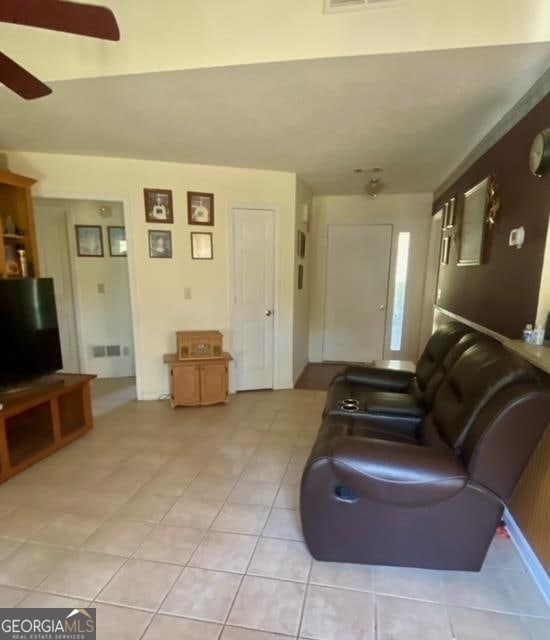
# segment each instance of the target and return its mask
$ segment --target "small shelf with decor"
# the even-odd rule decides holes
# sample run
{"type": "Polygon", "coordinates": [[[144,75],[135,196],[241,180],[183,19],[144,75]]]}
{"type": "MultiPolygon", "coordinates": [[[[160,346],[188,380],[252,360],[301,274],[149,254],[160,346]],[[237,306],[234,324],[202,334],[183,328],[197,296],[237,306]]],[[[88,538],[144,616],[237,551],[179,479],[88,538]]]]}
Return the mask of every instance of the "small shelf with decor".
{"type": "Polygon", "coordinates": [[[0,170],[0,278],[35,277],[39,277],[39,267],[31,189],[36,181],[31,178],[13,173],[7,170],[0,170]]]}

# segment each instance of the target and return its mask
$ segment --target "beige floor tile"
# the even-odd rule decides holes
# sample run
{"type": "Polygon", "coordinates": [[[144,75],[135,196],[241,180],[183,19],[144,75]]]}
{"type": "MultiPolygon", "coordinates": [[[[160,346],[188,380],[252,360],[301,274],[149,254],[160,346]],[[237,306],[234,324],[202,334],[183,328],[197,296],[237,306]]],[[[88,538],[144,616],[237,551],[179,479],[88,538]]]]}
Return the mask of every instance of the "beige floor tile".
{"type": "Polygon", "coordinates": [[[441,603],[445,602],[445,598],[443,586],[443,572],[427,570],[396,567],[384,567],[378,566],[374,568],[375,576],[375,589],[377,593],[404,597],[441,603]]]}
{"type": "Polygon", "coordinates": [[[242,475],[243,478],[250,481],[256,481],[274,484],[279,484],[281,481],[285,473],[287,465],[287,461],[280,461],[276,459],[267,461],[262,459],[258,459],[252,458],[247,465],[242,475]]]}
{"type": "Polygon", "coordinates": [[[138,548],[132,557],[153,561],[175,563],[185,565],[203,538],[205,533],[204,530],[173,526],[160,524],[154,528],[138,548]]]}
{"type": "Polygon", "coordinates": [[[522,571],[526,571],[526,568],[516,547],[510,538],[505,538],[499,535],[495,535],[487,553],[484,565],[486,567],[494,567],[502,569],[510,569],[522,571]]]}
{"type": "Polygon", "coordinates": [[[40,510],[53,510],[58,511],[67,509],[70,507],[86,493],[86,489],[74,486],[71,478],[71,485],[64,484],[46,485],[38,491],[35,496],[25,503],[25,507],[40,510]]]}
{"type": "Polygon", "coordinates": [[[151,494],[140,494],[131,497],[116,513],[116,517],[126,519],[151,522],[160,522],[176,501],[176,497],[151,494]]]}
{"type": "Polygon", "coordinates": [[[230,493],[235,483],[235,478],[224,478],[217,476],[204,473],[200,473],[191,483],[184,493],[185,496],[197,497],[207,499],[224,501],[230,493]]]}
{"type": "Polygon", "coordinates": [[[224,622],[228,614],[241,581],[240,575],[188,567],[183,571],[162,605],[160,611],[164,613],[180,615],[212,622],[224,622]]]}
{"type": "Polygon", "coordinates": [[[97,492],[93,490],[73,504],[70,509],[71,512],[80,513],[85,515],[109,517],[115,513],[119,508],[128,499],[127,494],[108,491],[97,492]]]}
{"type": "Polygon", "coordinates": [[[211,525],[223,505],[223,501],[205,499],[194,496],[184,496],[178,500],[166,515],[163,522],[165,524],[173,524],[186,527],[206,529],[211,525]]]}
{"type": "Polygon", "coordinates": [[[242,478],[235,486],[228,500],[232,502],[255,505],[261,505],[270,507],[272,505],[278,490],[279,485],[261,482],[253,482],[242,478]]]}
{"type": "Polygon", "coordinates": [[[299,485],[282,484],[279,490],[275,502],[275,506],[281,508],[293,509],[295,510],[299,509],[300,493],[300,489],[299,485]]]}
{"type": "Polygon", "coordinates": [[[414,600],[410,600],[376,595],[377,624],[377,640],[400,640],[405,637],[409,640],[454,640],[446,607],[442,605],[414,600]]]}
{"type": "Polygon", "coordinates": [[[537,586],[529,573],[503,570],[500,574],[512,595],[515,605],[514,611],[523,614],[550,618],[550,607],[545,600],[537,586]]]}
{"type": "Polygon", "coordinates": [[[90,605],[88,600],[40,592],[38,591],[32,591],[17,605],[20,608],[86,608],[90,605]]]}
{"type": "Polygon", "coordinates": [[[66,513],[53,520],[32,537],[33,540],[49,544],[76,547],[83,543],[104,521],[104,517],[94,516],[88,516],[75,513],[66,513]]]}
{"type": "Polygon", "coordinates": [[[25,506],[21,506],[0,519],[0,536],[24,540],[29,538],[36,533],[59,514],[58,512],[42,509],[32,509],[25,506]]]}
{"type": "Polygon", "coordinates": [[[5,538],[0,538],[0,561],[6,557],[22,544],[21,540],[17,540],[5,538]]]}
{"type": "Polygon", "coordinates": [[[228,502],[224,505],[211,527],[214,530],[253,534],[261,534],[271,508],[265,506],[241,504],[228,502]]]}
{"type": "Polygon", "coordinates": [[[19,547],[0,563],[0,583],[12,586],[18,586],[24,588],[32,588],[40,582],[59,565],[63,562],[70,552],[70,549],[28,542],[19,547]]]}
{"type": "Polygon", "coordinates": [[[375,617],[374,612],[374,596],[370,594],[316,586],[312,586],[308,588],[301,630],[301,637],[317,640],[374,640],[375,617]]]}
{"type": "Polygon", "coordinates": [[[550,637],[550,619],[536,618],[523,616],[522,619],[524,625],[530,633],[530,640],[548,640],[550,637]]]}
{"type": "Polygon", "coordinates": [[[98,552],[129,557],[143,541],[153,528],[152,524],[112,518],[102,525],[83,545],[84,548],[98,552]]]}
{"type": "Polygon", "coordinates": [[[98,601],[152,610],[156,610],[160,605],[181,571],[181,567],[175,565],[130,559],[102,591],[97,598],[98,601]]]}
{"type": "Polygon", "coordinates": [[[314,560],[311,573],[310,580],[311,584],[364,591],[374,592],[374,568],[370,566],[354,564],[322,562],[314,560]]]}
{"type": "Polygon", "coordinates": [[[263,536],[272,537],[283,538],[301,541],[303,538],[299,514],[297,510],[274,508],[269,517],[263,532],[263,536]]]}
{"type": "Polygon", "coordinates": [[[4,586],[0,585],[0,608],[10,608],[15,606],[28,595],[28,591],[14,587],[4,586]]]}
{"type": "Polygon", "coordinates": [[[241,573],[245,572],[257,542],[258,538],[254,536],[210,531],[208,532],[190,560],[188,565],[196,567],[241,573]]]}
{"type": "Polygon", "coordinates": [[[228,620],[229,624],[276,633],[295,635],[298,630],[305,592],[305,585],[295,583],[250,576],[245,576],[232,609],[228,620]]]}
{"type": "Polygon", "coordinates": [[[278,634],[274,634],[255,630],[226,626],[223,631],[220,640],[288,640],[289,636],[285,636],[278,634]]]}
{"type": "Polygon", "coordinates": [[[142,638],[145,640],[217,640],[221,627],[215,624],[163,615],[156,615],[153,621],[142,638]]]}
{"type": "Polygon", "coordinates": [[[83,599],[92,600],[115,574],[124,562],[123,558],[87,551],[76,551],[60,566],[39,585],[39,590],[64,595],[73,596],[83,599]]]}
{"type": "MultiPolygon", "coordinates": [[[[517,612],[517,607],[510,589],[506,583],[502,574],[498,569],[487,568],[479,572],[468,572],[450,571],[443,574],[444,593],[447,604],[506,612],[517,612]]],[[[523,574],[516,572],[517,577],[523,574]]]]}
{"type": "Polygon", "coordinates": [[[249,574],[254,575],[307,582],[312,560],[311,555],[304,544],[296,541],[266,538],[260,538],[248,570],[249,574]]]}
{"type": "Polygon", "coordinates": [[[102,604],[95,604],[96,609],[97,631],[97,640],[139,640],[152,618],[152,614],[148,612],[132,609],[102,604]]]}
{"type": "Polygon", "coordinates": [[[449,614],[455,640],[531,640],[528,630],[519,616],[465,608],[449,607],[449,614]]]}

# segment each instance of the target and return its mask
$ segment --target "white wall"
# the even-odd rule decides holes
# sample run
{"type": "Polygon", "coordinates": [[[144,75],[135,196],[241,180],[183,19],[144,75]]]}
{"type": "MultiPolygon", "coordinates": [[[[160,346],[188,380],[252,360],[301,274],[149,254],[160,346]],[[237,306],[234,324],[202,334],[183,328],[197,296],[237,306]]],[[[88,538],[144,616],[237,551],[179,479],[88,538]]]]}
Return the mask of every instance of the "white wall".
{"type": "Polygon", "coordinates": [[[327,228],[329,224],[393,224],[392,261],[388,302],[388,320],[386,330],[385,358],[416,360],[422,307],[422,303],[432,204],[432,194],[401,194],[397,195],[380,195],[374,199],[368,196],[323,196],[314,198],[311,231],[312,256],[310,269],[313,279],[310,290],[310,321],[309,350],[310,362],[322,361],[326,260],[327,228]],[[399,352],[390,352],[389,348],[395,262],[398,234],[402,231],[411,231],[411,237],[405,307],[405,323],[403,337],[403,349],[399,352]]]}
{"type": "Polygon", "coordinates": [[[550,312],[550,221],[549,223],[547,233],[545,250],[541,282],[539,293],[538,305],[536,321],[536,325],[545,327],[546,325],[548,315],[550,312]]]}
{"type": "Polygon", "coordinates": [[[76,312],[78,317],[80,356],[83,371],[103,377],[127,377],[135,375],[133,334],[128,264],[128,258],[110,256],[107,230],[107,226],[125,226],[122,203],[111,202],[112,218],[102,219],[98,213],[101,202],[69,200],[66,204],[69,225],[68,234],[73,267],[76,292],[76,312]],[[102,225],[104,253],[104,258],[77,257],[76,237],[74,225],[102,225]],[[120,345],[122,353],[124,347],[129,348],[129,355],[117,357],[92,358],[92,346],[105,346],[107,345],[120,345]],[[104,293],[98,293],[98,284],[103,284],[104,293]]]}
{"type": "Polygon", "coordinates": [[[34,196],[123,201],[129,249],[129,263],[132,297],[138,395],[140,399],[154,399],[168,390],[168,374],[162,359],[163,354],[175,350],[175,330],[219,328],[224,334],[226,348],[231,351],[230,303],[229,298],[228,213],[232,205],[274,206],[279,218],[280,239],[278,253],[280,267],[276,293],[278,336],[277,348],[279,357],[274,376],[276,389],[292,387],[293,361],[293,323],[294,241],[296,181],[295,174],[288,173],[122,159],[16,152],[7,152],[10,170],[36,178],[38,182],[33,191],[34,196]],[[213,229],[214,261],[191,261],[189,231],[203,228],[187,226],[186,195],[188,190],[215,193],[215,225],[213,229]],[[144,222],[143,187],[173,189],[175,225],[155,225],[144,222]],[[172,230],[174,258],[161,260],[148,258],[147,229],[172,230]],[[192,300],[183,300],[184,287],[192,287],[192,300]]]}
{"type": "Polygon", "coordinates": [[[116,14],[121,29],[121,41],[116,43],[87,38],[76,38],[45,30],[28,29],[11,25],[0,25],[0,38],[4,48],[14,59],[45,81],[174,70],[249,64],[265,62],[487,46],[550,41],[550,3],[546,0],[464,0],[458,1],[414,0],[396,9],[383,9],[327,15],[323,13],[323,0],[173,0],[109,0],[108,5],[116,14]]]}
{"type": "Polygon", "coordinates": [[[306,250],[304,259],[298,257],[296,244],[294,254],[295,258],[294,275],[294,305],[293,328],[293,382],[297,380],[309,361],[308,353],[309,349],[309,292],[312,279],[311,273],[311,235],[307,226],[303,221],[304,206],[308,208],[311,215],[313,194],[309,187],[301,179],[296,180],[296,197],[294,235],[296,243],[299,230],[306,234],[306,250]],[[298,264],[303,266],[304,273],[302,290],[298,290],[298,264]]]}

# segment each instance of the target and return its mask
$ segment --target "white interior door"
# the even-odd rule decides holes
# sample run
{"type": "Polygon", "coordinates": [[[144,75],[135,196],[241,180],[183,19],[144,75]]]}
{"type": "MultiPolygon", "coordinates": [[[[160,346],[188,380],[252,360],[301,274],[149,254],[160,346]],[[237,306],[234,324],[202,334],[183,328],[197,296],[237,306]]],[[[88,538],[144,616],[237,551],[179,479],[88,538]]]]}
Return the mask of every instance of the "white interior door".
{"type": "Polygon", "coordinates": [[[37,232],[37,241],[42,277],[53,277],[63,364],[63,372],[79,373],[81,369],[79,359],[73,286],[67,234],[67,213],[63,210],[50,207],[44,207],[36,206],[35,211],[35,217],[37,232]]]}
{"type": "Polygon", "coordinates": [[[392,225],[329,225],[327,242],[326,282],[323,357],[324,361],[367,362],[383,358],[392,238],[392,225]]]}
{"type": "Polygon", "coordinates": [[[236,390],[268,389],[273,388],[273,343],[274,321],[274,212],[270,210],[239,209],[233,209],[234,302],[234,311],[233,315],[234,333],[233,355],[235,359],[236,390]]]}

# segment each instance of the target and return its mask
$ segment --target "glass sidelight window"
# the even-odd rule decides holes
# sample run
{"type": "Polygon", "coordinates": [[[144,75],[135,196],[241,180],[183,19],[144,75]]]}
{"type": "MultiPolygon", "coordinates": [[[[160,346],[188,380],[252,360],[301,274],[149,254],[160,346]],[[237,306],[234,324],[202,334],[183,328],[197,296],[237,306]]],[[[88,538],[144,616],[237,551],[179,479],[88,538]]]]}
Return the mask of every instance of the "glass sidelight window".
{"type": "Polygon", "coordinates": [[[395,278],[392,321],[391,330],[391,338],[390,349],[393,351],[400,351],[402,347],[402,340],[404,320],[405,301],[408,267],[409,250],[410,242],[410,232],[400,232],[398,238],[397,256],[395,278]]]}

